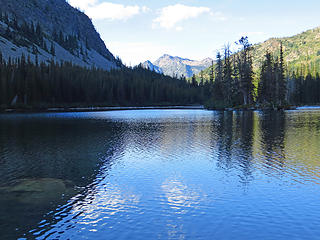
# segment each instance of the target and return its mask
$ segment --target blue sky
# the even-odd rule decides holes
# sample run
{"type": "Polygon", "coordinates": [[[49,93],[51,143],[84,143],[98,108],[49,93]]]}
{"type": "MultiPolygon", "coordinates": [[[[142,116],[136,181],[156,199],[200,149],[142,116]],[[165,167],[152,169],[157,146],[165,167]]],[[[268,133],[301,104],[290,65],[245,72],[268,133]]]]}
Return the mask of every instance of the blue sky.
{"type": "Polygon", "coordinates": [[[119,57],[128,65],[134,65],[146,60],[154,61],[162,55],[166,54],[199,60],[209,57],[214,58],[218,50],[228,43],[233,43],[243,35],[247,35],[252,43],[261,42],[271,37],[277,37],[290,36],[315,27],[320,26],[320,0],[307,0],[303,1],[293,0],[271,0],[267,1],[251,0],[186,0],[182,1],[168,0],[155,1],[151,0],[68,0],[71,5],[82,10],[92,19],[95,26],[111,52],[119,57]]]}

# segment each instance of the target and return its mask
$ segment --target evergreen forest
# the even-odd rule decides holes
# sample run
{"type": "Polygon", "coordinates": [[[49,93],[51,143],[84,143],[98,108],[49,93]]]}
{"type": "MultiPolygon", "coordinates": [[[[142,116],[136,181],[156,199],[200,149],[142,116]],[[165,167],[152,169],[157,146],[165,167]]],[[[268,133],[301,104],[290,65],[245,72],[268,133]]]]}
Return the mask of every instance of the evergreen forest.
{"type": "Polygon", "coordinates": [[[33,63],[29,57],[22,56],[19,59],[4,61],[0,52],[0,103],[2,108],[39,108],[73,106],[132,106],[165,105],[198,104],[202,102],[201,96],[198,94],[199,90],[199,86],[188,82],[184,79],[177,79],[166,76],[150,71],[139,66],[133,68],[123,67],[120,69],[108,71],[95,68],[86,68],[74,65],[68,62],[59,63],[52,61],[48,64],[43,62],[39,63],[33,63]]]}
{"type": "MultiPolygon", "coordinates": [[[[20,46],[33,46],[33,53],[36,57],[35,61],[31,60],[30,56],[23,55],[17,59],[10,58],[6,61],[0,52],[0,109],[14,108],[45,109],[49,107],[110,106],[143,106],[166,105],[203,105],[211,109],[240,108],[285,108],[291,105],[311,105],[320,103],[320,74],[316,63],[305,61],[299,65],[297,61],[289,65],[285,62],[285,56],[291,55],[284,52],[282,41],[273,42],[273,47],[259,47],[259,63],[255,62],[257,52],[246,37],[242,37],[237,43],[240,49],[236,52],[232,53],[229,45],[225,46],[222,52],[217,52],[216,63],[204,71],[188,80],[184,78],[174,78],[145,69],[140,65],[132,68],[124,66],[119,58],[115,59],[118,69],[108,71],[93,67],[81,67],[69,62],[58,62],[53,60],[39,63],[37,56],[39,54],[37,45],[55,57],[55,49],[52,42],[49,47],[44,39],[46,35],[39,24],[24,22],[20,23],[14,18],[10,19],[7,14],[0,14],[0,20],[7,24],[3,37],[20,46]]],[[[79,35],[65,35],[61,32],[53,32],[52,41],[56,42],[74,55],[87,55],[88,43],[82,46],[79,35]]]]}
{"type": "Polygon", "coordinates": [[[198,82],[200,86],[209,81],[211,95],[206,104],[207,108],[220,109],[235,107],[244,108],[273,109],[279,108],[281,109],[289,107],[291,105],[311,105],[320,103],[320,79],[319,72],[315,71],[308,71],[305,69],[315,69],[302,67],[289,68],[284,59],[284,54],[282,42],[279,42],[279,50],[274,52],[266,51],[258,67],[254,67],[253,56],[253,47],[249,42],[248,37],[242,37],[237,43],[240,47],[239,51],[232,53],[229,45],[224,47],[223,53],[218,52],[216,57],[217,61],[210,68],[206,70],[210,80],[204,77],[204,71],[197,76],[192,77],[192,82],[198,82]]]}

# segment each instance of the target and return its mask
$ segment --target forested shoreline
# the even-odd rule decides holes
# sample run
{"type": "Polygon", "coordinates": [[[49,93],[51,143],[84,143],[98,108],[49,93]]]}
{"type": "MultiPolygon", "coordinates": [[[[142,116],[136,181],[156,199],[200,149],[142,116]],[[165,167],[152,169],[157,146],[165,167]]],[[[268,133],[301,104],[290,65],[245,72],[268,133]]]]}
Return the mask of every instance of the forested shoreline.
{"type": "Polygon", "coordinates": [[[280,40],[278,51],[268,49],[264,52],[255,52],[247,37],[242,37],[237,43],[239,50],[232,53],[228,44],[221,53],[217,53],[215,66],[213,62],[206,79],[203,75],[203,70],[198,78],[194,75],[189,81],[185,77],[177,78],[170,77],[143,68],[141,64],[135,67],[127,67],[123,65],[121,59],[105,56],[109,61],[113,60],[116,69],[108,71],[95,67],[85,67],[66,61],[59,61],[55,58],[56,54],[55,46],[60,46],[73,56],[80,58],[86,63],[88,56],[88,51],[93,47],[89,45],[87,38],[82,39],[80,32],[65,34],[61,31],[54,30],[52,34],[46,33],[39,22],[18,21],[15,15],[0,11],[0,20],[2,27],[1,36],[18,46],[29,48],[29,53],[33,56],[23,55],[17,58],[3,58],[0,48],[0,110],[11,109],[38,110],[45,110],[49,108],[63,108],[128,106],[133,107],[148,106],[204,105],[209,109],[283,109],[301,105],[320,105],[320,70],[318,62],[312,62],[308,56],[303,63],[296,62],[288,67],[284,59],[284,50],[280,40]],[[49,56],[48,60],[39,61],[42,49],[49,56]],[[259,64],[253,62],[253,54],[259,54],[259,64]]]}
{"type": "Polygon", "coordinates": [[[29,57],[22,56],[18,59],[5,61],[0,52],[0,104],[2,109],[9,108],[37,108],[60,107],[99,106],[138,106],[198,104],[202,102],[201,96],[198,93],[198,86],[188,82],[184,79],[176,79],[147,70],[139,66],[132,68],[123,67],[119,70],[106,71],[92,67],[90,69],[74,65],[68,62],[57,63],[52,60],[50,63],[33,63],[29,57]]]}
{"type": "Polygon", "coordinates": [[[284,62],[282,44],[278,53],[266,52],[265,57],[258,72],[254,71],[252,63],[252,49],[247,37],[242,37],[238,43],[242,48],[236,53],[232,54],[229,45],[225,47],[223,54],[217,53],[217,64],[211,69],[210,81],[205,81],[202,76],[199,83],[194,76],[189,82],[184,78],[177,79],[145,69],[141,65],[131,68],[123,66],[119,69],[107,71],[93,67],[87,68],[75,65],[69,62],[55,62],[53,59],[49,62],[32,62],[29,56],[22,55],[21,58],[4,60],[0,51],[0,109],[46,110],[53,107],[62,108],[128,106],[136,107],[143,106],[204,105],[209,109],[284,109],[294,105],[312,105],[320,103],[320,78],[319,73],[304,72],[300,69],[288,71],[284,62]]]}

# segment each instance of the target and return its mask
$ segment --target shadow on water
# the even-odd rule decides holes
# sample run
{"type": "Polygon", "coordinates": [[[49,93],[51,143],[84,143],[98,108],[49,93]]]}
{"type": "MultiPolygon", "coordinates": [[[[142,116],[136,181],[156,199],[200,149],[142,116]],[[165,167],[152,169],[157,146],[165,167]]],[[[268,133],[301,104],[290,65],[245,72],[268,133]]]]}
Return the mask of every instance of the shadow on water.
{"type": "Polygon", "coordinates": [[[34,228],[40,221],[53,223],[59,219],[43,220],[47,218],[53,218],[57,216],[46,214],[69,202],[72,197],[85,194],[88,187],[96,178],[103,165],[103,171],[107,173],[108,169],[112,166],[112,156],[121,151],[122,132],[125,127],[121,124],[104,123],[86,119],[64,118],[62,114],[58,119],[45,114],[32,114],[27,117],[20,115],[12,115],[0,118],[0,219],[1,239],[14,239],[34,228]]]}

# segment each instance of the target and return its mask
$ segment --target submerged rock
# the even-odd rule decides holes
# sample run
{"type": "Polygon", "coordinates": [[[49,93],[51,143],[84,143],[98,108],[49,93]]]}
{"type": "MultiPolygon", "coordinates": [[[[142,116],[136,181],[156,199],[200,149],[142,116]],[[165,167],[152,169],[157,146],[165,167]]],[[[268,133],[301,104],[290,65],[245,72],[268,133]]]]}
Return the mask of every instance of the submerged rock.
{"type": "Polygon", "coordinates": [[[14,185],[0,188],[0,193],[3,199],[5,198],[6,200],[15,201],[18,203],[36,205],[47,205],[51,203],[56,202],[62,199],[74,196],[77,192],[75,185],[71,181],[59,179],[51,178],[43,178],[39,179],[21,179],[17,181],[14,185]]]}

